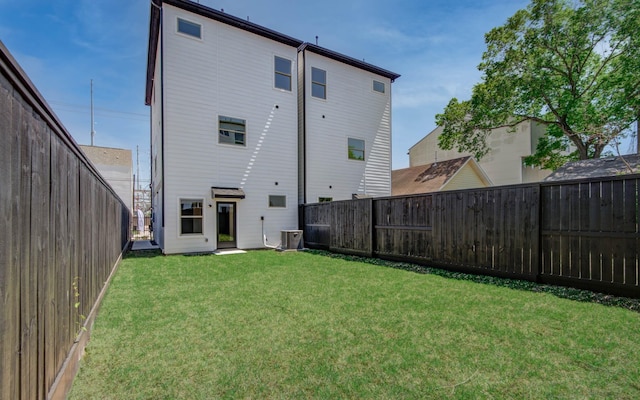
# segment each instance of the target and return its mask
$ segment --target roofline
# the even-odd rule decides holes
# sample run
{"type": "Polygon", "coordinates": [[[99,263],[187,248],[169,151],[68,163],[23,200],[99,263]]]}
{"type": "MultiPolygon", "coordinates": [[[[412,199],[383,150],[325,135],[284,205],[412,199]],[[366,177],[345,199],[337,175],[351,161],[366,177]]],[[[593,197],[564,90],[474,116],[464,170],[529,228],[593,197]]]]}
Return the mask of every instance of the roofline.
{"type": "Polygon", "coordinates": [[[365,70],[390,79],[393,82],[402,75],[396,73],[359,60],[325,48],[306,42],[298,48],[298,52],[307,50],[317,54],[355,67],[361,69],[365,70]]]}
{"type": "Polygon", "coordinates": [[[146,81],[145,104],[150,106],[151,102],[152,81],[155,69],[157,49],[159,38],[159,31],[161,23],[161,10],[164,3],[184,10],[249,32],[283,44],[298,48],[298,52],[307,50],[312,52],[390,79],[393,83],[401,75],[390,71],[325,48],[283,34],[251,22],[188,0],[150,0],[150,6],[149,39],[146,81]]]}
{"type": "Polygon", "coordinates": [[[439,189],[439,191],[443,191],[441,190],[462,171],[465,166],[469,165],[478,175],[481,180],[490,187],[494,185],[493,184],[486,174],[473,157],[469,156],[461,157],[462,158],[468,158],[443,184],[439,189]]]}
{"type": "Polygon", "coordinates": [[[151,0],[150,3],[149,39],[148,46],[146,79],[145,98],[145,105],[151,105],[151,98],[153,85],[152,84],[154,77],[159,36],[162,0],[151,0]]]}

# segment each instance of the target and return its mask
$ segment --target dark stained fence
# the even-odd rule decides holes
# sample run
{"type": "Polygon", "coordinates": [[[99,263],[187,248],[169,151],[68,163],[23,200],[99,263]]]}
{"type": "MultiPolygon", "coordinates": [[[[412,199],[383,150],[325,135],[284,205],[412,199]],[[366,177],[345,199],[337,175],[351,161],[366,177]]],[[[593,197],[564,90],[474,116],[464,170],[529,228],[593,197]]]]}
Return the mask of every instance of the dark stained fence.
{"type": "Polygon", "coordinates": [[[0,41],[0,336],[0,399],[41,399],[53,394],[54,388],[66,385],[61,379],[84,322],[81,315],[89,316],[104,286],[129,240],[129,211],[82,153],[21,69],[0,41]]]}
{"type": "Polygon", "coordinates": [[[368,256],[373,256],[372,226],[373,198],[331,202],[302,206],[301,218],[306,222],[304,230],[304,240],[306,245],[311,247],[349,254],[368,256]]]}
{"type": "Polygon", "coordinates": [[[376,200],[376,233],[377,255],[386,258],[400,258],[463,270],[479,270],[496,275],[533,279],[537,273],[538,241],[538,211],[539,189],[537,185],[528,185],[450,192],[443,192],[417,196],[387,198],[376,200]]]}
{"type": "Polygon", "coordinates": [[[543,210],[541,224],[542,251],[541,270],[541,278],[543,282],[558,283],[639,297],[639,261],[640,235],[638,229],[639,203],[639,175],[613,177],[605,179],[547,183],[543,184],[543,210]]]}
{"type": "Polygon", "coordinates": [[[639,199],[638,175],[631,176],[558,183],[530,184],[372,199],[370,212],[354,201],[305,205],[301,214],[306,246],[353,254],[371,255],[386,259],[412,262],[456,270],[577,287],[640,298],[639,276],[638,272],[640,239],[638,231],[639,199]]]}

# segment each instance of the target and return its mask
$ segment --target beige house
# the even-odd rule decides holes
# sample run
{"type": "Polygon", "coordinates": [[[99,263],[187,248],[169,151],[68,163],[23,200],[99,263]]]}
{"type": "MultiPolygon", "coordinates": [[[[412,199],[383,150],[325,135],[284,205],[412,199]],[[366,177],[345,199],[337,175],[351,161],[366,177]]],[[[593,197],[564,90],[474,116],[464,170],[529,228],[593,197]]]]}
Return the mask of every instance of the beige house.
{"type": "Polygon", "coordinates": [[[128,149],[113,148],[96,146],[79,145],[79,146],[100,173],[119,196],[128,208],[133,212],[133,185],[132,176],[133,171],[132,166],[132,151],[128,149]]]}
{"type": "MultiPolygon", "coordinates": [[[[535,167],[524,166],[524,158],[534,153],[539,139],[545,134],[545,126],[526,120],[518,125],[515,132],[509,132],[508,128],[495,129],[489,136],[487,143],[491,149],[487,155],[478,163],[494,185],[503,185],[536,182],[540,181],[550,174],[552,170],[545,170],[535,167]]],[[[438,127],[409,149],[410,166],[413,167],[467,156],[471,153],[462,153],[455,150],[443,150],[438,147],[438,138],[442,132],[443,127],[438,127]]]]}
{"type": "Polygon", "coordinates": [[[452,190],[478,188],[492,186],[492,182],[473,158],[469,156],[459,158],[392,171],[392,195],[407,195],[452,190]]]}

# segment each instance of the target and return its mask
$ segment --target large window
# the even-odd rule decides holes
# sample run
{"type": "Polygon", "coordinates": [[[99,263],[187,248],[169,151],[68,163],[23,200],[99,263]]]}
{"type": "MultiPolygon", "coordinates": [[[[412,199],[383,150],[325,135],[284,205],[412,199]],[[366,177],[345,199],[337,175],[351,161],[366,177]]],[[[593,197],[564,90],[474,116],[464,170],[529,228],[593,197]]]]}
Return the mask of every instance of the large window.
{"type": "Polygon", "coordinates": [[[185,20],[181,18],[177,18],[177,32],[194,37],[200,39],[201,37],[201,25],[190,21],[185,20]]]}
{"type": "Polygon", "coordinates": [[[246,146],[246,120],[223,116],[219,116],[219,143],[246,146]]]}
{"type": "Polygon", "coordinates": [[[180,199],[180,217],[181,227],[180,234],[203,234],[203,199],[180,199]]]}
{"type": "Polygon", "coordinates": [[[312,83],[312,96],[317,98],[326,99],[326,71],[317,68],[311,67],[312,83]]]}
{"type": "Polygon", "coordinates": [[[365,157],[365,141],[360,139],[348,138],[348,158],[354,160],[364,161],[365,157]]]}
{"type": "Polygon", "coordinates": [[[269,195],[269,207],[272,208],[286,208],[286,196],[282,195],[269,195]]]}
{"type": "Polygon", "coordinates": [[[274,84],[276,88],[291,91],[292,84],[291,61],[287,59],[275,56],[274,61],[274,72],[275,70],[274,84]]]}

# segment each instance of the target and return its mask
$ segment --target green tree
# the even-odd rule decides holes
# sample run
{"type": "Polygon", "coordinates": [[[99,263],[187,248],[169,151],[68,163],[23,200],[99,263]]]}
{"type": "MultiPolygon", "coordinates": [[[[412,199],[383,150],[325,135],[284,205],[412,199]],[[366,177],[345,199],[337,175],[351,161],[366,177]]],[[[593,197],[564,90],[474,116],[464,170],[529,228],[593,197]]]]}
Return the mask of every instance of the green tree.
{"type": "Polygon", "coordinates": [[[436,115],[436,123],[444,128],[438,143],[441,148],[472,152],[479,160],[488,152],[486,138],[492,129],[502,127],[514,128],[521,121],[530,120],[546,125],[546,134],[539,142],[535,153],[524,161],[528,164],[554,169],[571,159],[599,158],[608,143],[626,136],[640,112],[640,0],[533,0],[528,7],[515,13],[503,26],[495,28],[485,35],[486,49],[478,69],[483,73],[482,81],[474,86],[470,101],[451,100],[442,114],[436,115]],[[571,155],[565,152],[572,144],[575,150],[571,155]]]}

